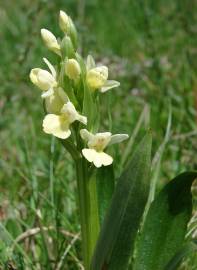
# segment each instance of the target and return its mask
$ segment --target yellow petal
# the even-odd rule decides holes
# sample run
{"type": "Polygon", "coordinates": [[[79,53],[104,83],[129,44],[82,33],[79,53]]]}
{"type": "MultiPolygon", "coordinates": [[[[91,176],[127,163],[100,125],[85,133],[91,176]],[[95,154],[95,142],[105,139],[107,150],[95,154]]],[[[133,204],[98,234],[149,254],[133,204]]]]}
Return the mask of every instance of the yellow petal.
{"type": "Polygon", "coordinates": [[[108,147],[110,145],[119,143],[129,138],[129,135],[127,134],[114,134],[116,135],[112,135],[111,138],[110,143],[109,141],[108,147]]]}
{"type": "Polygon", "coordinates": [[[96,167],[98,168],[102,166],[102,165],[107,166],[111,164],[112,164],[113,160],[111,156],[103,152],[96,152],[96,154],[95,154],[93,162],[96,167]]]}
{"type": "Polygon", "coordinates": [[[102,165],[107,166],[111,164],[112,164],[113,160],[113,158],[109,155],[103,152],[97,152],[97,151],[93,149],[88,149],[86,148],[82,150],[83,155],[89,162],[93,162],[96,167],[98,168],[102,166],[102,165]]]}
{"type": "Polygon", "coordinates": [[[100,168],[102,165],[102,156],[101,158],[100,153],[96,152],[96,154],[93,161],[94,165],[98,168],[100,168]]]}
{"type": "Polygon", "coordinates": [[[66,139],[67,138],[71,135],[71,131],[69,129],[69,124],[64,121],[63,121],[61,116],[53,114],[49,114],[47,115],[46,115],[43,121],[43,128],[44,132],[48,134],[52,134],[57,137],[62,139],[66,139]]]}
{"type": "Polygon", "coordinates": [[[87,125],[87,117],[85,116],[81,116],[83,115],[78,114],[77,119],[78,121],[85,125],[87,125]]]}
{"type": "Polygon", "coordinates": [[[113,161],[113,158],[109,155],[103,152],[100,152],[102,153],[98,153],[100,154],[100,158],[102,159],[102,164],[105,166],[111,165],[113,161]]]}
{"type": "Polygon", "coordinates": [[[100,92],[104,93],[105,92],[113,88],[120,86],[120,83],[116,81],[112,80],[107,80],[103,86],[101,87],[100,92]]]}
{"type": "Polygon", "coordinates": [[[82,151],[83,156],[90,162],[93,162],[94,158],[95,160],[95,155],[98,153],[93,149],[84,148],[82,151]]]}
{"type": "Polygon", "coordinates": [[[108,68],[105,66],[101,66],[99,67],[98,67],[88,70],[86,77],[87,83],[88,84],[90,88],[97,89],[103,87],[107,80],[108,76],[108,68]]]}

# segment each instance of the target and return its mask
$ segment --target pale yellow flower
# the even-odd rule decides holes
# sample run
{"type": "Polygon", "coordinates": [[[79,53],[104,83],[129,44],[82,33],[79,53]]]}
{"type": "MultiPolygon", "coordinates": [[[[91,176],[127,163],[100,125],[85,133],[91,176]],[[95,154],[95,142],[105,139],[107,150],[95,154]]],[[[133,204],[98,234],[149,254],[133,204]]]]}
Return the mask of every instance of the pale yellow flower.
{"type": "Polygon", "coordinates": [[[49,30],[45,29],[41,29],[41,36],[47,48],[52,51],[59,55],[61,55],[60,49],[60,45],[59,45],[57,40],[53,33],[52,34],[49,30]]]}
{"type": "Polygon", "coordinates": [[[80,132],[81,137],[86,141],[89,148],[84,148],[82,151],[83,156],[90,162],[94,162],[92,163],[98,168],[102,166],[107,166],[113,163],[113,158],[109,155],[104,152],[104,150],[107,146],[124,141],[128,138],[128,134],[120,134],[112,135],[110,132],[98,133],[94,135],[85,129],[81,129],[80,132]]]}
{"type": "Polygon", "coordinates": [[[79,77],[81,73],[81,71],[79,63],[78,64],[77,60],[73,59],[68,59],[65,64],[65,72],[68,77],[73,80],[77,80],[79,77]]]}
{"type": "Polygon", "coordinates": [[[54,88],[57,87],[56,74],[55,68],[53,67],[49,61],[45,58],[43,58],[44,62],[46,63],[49,68],[51,72],[48,71],[40,68],[35,68],[31,70],[30,75],[30,79],[32,82],[34,84],[43,91],[42,97],[44,98],[53,94],[54,88]]]}
{"type": "Polygon", "coordinates": [[[50,71],[45,70],[38,68],[32,69],[30,73],[30,78],[33,83],[43,91],[41,97],[45,99],[45,108],[48,113],[56,114],[60,114],[60,112],[63,106],[67,101],[68,103],[68,98],[66,94],[62,88],[58,87],[56,70],[55,69],[51,63],[45,58],[43,58],[44,61],[47,65],[50,71]]]}
{"type": "Polygon", "coordinates": [[[88,71],[87,72],[86,81],[87,79],[87,84],[88,84],[90,88],[96,89],[100,89],[106,82],[108,77],[108,68],[105,66],[101,66],[93,68],[88,71]]]}
{"type": "Polygon", "coordinates": [[[94,89],[99,89],[99,91],[103,93],[111,89],[119,86],[120,84],[119,82],[112,80],[108,80],[108,68],[105,66],[97,66],[96,68],[94,60],[92,57],[93,56],[88,56],[86,66],[87,70],[86,79],[88,85],[91,89],[96,90],[94,89]]]}
{"type": "Polygon", "coordinates": [[[76,110],[73,104],[70,101],[65,104],[64,105],[61,110],[61,115],[51,114],[46,115],[43,121],[43,129],[45,133],[54,135],[55,136],[59,138],[64,139],[68,138],[71,134],[70,126],[73,122],[78,121],[86,125],[87,123],[87,119],[86,117],[79,114],[76,110]]]}

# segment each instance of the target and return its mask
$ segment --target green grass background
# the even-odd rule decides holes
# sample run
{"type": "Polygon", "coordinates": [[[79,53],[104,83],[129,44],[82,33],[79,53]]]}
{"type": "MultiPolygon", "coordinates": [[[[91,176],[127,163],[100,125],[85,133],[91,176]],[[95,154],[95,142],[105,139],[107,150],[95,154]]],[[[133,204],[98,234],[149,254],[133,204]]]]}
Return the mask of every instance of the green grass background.
{"type": "MultiPolygon", "coordinates": [[[[115,133],[129,133],[134,139],[134,147],[146,128],[150,125],[153,135],[153,156],[163,141],[166,129],[170,105],[172,109],[172,123],[169,140],[165,148],[159,172],[158,188],[177,174],[187,169],[197,169],[197,90],[196,67],[197,40],[196,36],[197,20],[195,0],[109,0],[105,1],[99,0],[34,0],[0,1],[0,223],[0,269],[55,269],[65,254],[61,269],[81,269],[80,239],[77,239],[79,229],[79,220],[75,194],[76,184],[72,161],[70,157],[53,138],[43,133],[41,127],[44,114],[39,90],[29,82],[29,73],[32,67],[43,67],[42,56],[56,62],[56,57],[45,48],[40,38],[40,28],[48,28],[58,37],[63,36],[58,26],[58,15],[60,8],[71,15],[76,24],[79,34],[80,46],[79,50],[85,58],[89,52],[98,60],[110,67],[110,78],[121,81],[121,86],[102,96],[102,125],[101,130],[110,129],[115,133]],[[139,118],[145,107],[146,113],[141,124],[139,118]],[[134,131],[139,123],[139,131],[135,137],[134,131]],[[105,116],[111,113],[112,122],[105,116]],[[37,232],[30,230],[37,227],[37,232]],[[22,235],[22,239],[16,239],[22,235]]],[[[189,256],[182,265],[182,269],[193,270],[197,269],[197,256],[189,256]]],[[[115,149],[117,158],[115,164],[117,176],[120,170],[119,162],[126,143],[115,149]]],[[[194,212],[194,221],[191,226],[197,228],[197,219],[194,212]]],[[[193,187],[193,194],[197,193],[193,187]]]]}

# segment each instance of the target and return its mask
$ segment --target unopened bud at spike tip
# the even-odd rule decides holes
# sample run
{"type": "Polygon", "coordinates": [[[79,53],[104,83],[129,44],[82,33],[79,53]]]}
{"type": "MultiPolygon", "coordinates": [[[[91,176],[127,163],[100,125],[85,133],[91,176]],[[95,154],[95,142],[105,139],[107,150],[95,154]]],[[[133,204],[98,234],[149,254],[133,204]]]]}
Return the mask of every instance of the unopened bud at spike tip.
{"type": "Polygon", "coordinates": [[[70,19],[69,17],[64,11],[60,10],[59,19],[59,25],[61,30],[66,34],[68,34],[70,30],[69,27],[70,29],[70,19]]]}
{"type": "Polygon", "coordinates": [[[60,28],[64,33],[64,34],[69,36],[70,37],[75,48],[76,50],[77,46],[77,32],[74,24],[72,20],[65,12],[61,10],[59,16],[59,24],[60,28]]]}

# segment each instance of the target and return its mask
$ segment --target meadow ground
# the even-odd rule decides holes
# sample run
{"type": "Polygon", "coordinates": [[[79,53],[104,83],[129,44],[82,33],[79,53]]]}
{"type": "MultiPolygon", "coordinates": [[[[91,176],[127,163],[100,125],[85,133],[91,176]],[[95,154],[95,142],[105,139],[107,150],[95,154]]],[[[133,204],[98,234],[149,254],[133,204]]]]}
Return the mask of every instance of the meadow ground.
{"type": "MultiPolygon", "coordinates": [[[[153,135],[153,157],[164,140],[170,111],[172,112],[172,122],[160,164],[153,175],[158,178],[158,189],[175,175],[187,169],[197,169],[197,103],[196,54],[197,42],[196,35],[197,23],[195,0],[172,0],[145,1],[139,0],[110,0],[106,1],[92,0],[58,0],[54,1],[46,0],[9,0],[0,3],[0,31],[1,42],[0,49],[0,131],[0,260],[0,268],[5,269],[59,269],[82,269],[81,262],[78,211],[76,207],[76,184],[72,161],[69,156],[56,140],[42,132],[41,125],[44,114],[39,91],[29,82],[29,72],[32,67],[43,66],[42,57],[55,61],[55,56],[46,49],[40,39],[40,28],[49,28],[56,36],[61,35],[57,22],[59,10],[64,10],[71,15],[77,26],[80,42],[80,50],[85,58],[89,52],[100,62],[110,66],[110,78],[121,81],[121,87],[102,96],[102,106],[103,114],[108,115],[102,120],[103,129],[111,129],[114,133],[123,132],[131,134],[130,147],[134,147],[146,128],[151,127],[153,135]]],[[[191,255],[185,259],[181,269],[188,270],[196,270],[197,256],[191,255]]],[[[117,160],[115,164],[117,176],[121,169],[122,151],[127,148],[126,143],[115,149],[117,160]]],[[[196,237],[197,220],[194,209],[194,219],[192,225],[193,237],[196,237]]],[[[193,190],[195,207],[197,192],[194,185],[193,190]]]]}

